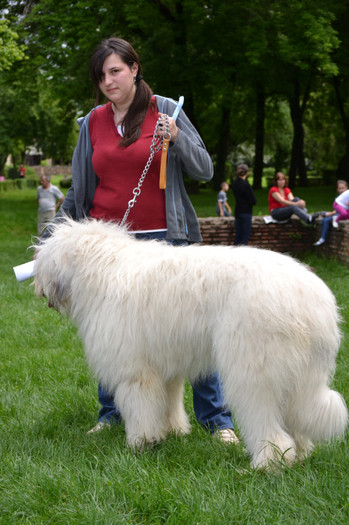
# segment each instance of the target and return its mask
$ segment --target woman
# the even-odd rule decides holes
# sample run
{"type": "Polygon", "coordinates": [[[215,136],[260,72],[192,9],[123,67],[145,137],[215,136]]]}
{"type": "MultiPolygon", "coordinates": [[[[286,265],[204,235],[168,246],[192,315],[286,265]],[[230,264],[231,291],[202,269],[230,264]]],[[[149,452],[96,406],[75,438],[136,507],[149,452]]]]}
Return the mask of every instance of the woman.
{"type": "Polygon", "coordinates": [[[291,191],[287,186],[289,181],[283,172],[277,172],[274,178],[274,184],[271,188],[268,196],[269,208],[272,218],[278,221],[284,221],[289,219],[294,214],[296,215],[307,224],[311,223],[321,212],[316,212],[315,214],[311,215],[307,213],[306,202],[298,197],[294,197],[291,191]]]}
{"type": "MultiPolygon", "coordinates": [[[[105,96],[108,102],[93,109],[86,117],[79,119],[81,128],[72,163],[73,184],[67,194],[62,211],[78,220],[88,216],[103,220],[123,221],[127,218],[129,229],[142,239],[165,239],[170,243],[183,244],[200,241],[201,237],[197,217],[184,188],[182,169],[193,179],[207,181],[213,177],[212,162],[199,135],[182,110],[176,122],[172,116],[177,105],[174,101],[160,96],[153,96],[151,89],[142,77],[142,68],[137,54],[129,43],[119,38],[110,38],[99,45],[92,57],[90,65],[90,74],[95,87],[105,96]],[[159,177],[161,158],[158,141],[165,136],[171,138],[166,170],[167,178],[166,189],[159,189],[159,177]],[[136,194],[132,207],[128,204],[136,194]]],[[[224,406],[219,377],[215,374],[193,386],[194,409],[198,421],[226,443],[239,442],[233,430],[231,414],[224,406]]],[[[97,432],[111,423],[112,419],[119,421],[120,413],[114,404],[114,399],[99,386],[99,399],[102,407],[99,413],[99,422],[89,433],[97,432]]]]}
{"type": "Polygon", "coordinates": [[[256,198],[252,189],[247,180],[248,174],[248,166],[245,164],[241,164],[237,166],[237,177],[232,186],[232,189],[236,200],[236,204],[234,212],[236,229],[236,233],[234,243],[234,245],[247,245],[249,240],[252,224],[252,208],[257,202],[256,198]]]}

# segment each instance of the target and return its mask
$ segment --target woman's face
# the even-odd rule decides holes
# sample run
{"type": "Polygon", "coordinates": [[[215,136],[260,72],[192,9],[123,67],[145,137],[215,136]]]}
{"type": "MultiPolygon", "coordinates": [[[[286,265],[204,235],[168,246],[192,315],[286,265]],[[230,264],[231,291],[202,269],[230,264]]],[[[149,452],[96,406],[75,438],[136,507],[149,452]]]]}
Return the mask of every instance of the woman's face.
{"type": "Polygon", "coordinates": [[[277,186],[280,188],[284,188],[286,185],[286,178],[280,175],[277,180],[277,186]]]}
{"type": "Polygon", "coordinates": [[[134,82],[138,69],[138,66],[135,62],[131,67],[123,61],[117,53],[113,53],[105,59],[103,66],[102,80],[99,84],[99,87],[103,94],[117,107],[121,105],[129,105],[132,103],[136,90],[136,86],[134,82]]]}

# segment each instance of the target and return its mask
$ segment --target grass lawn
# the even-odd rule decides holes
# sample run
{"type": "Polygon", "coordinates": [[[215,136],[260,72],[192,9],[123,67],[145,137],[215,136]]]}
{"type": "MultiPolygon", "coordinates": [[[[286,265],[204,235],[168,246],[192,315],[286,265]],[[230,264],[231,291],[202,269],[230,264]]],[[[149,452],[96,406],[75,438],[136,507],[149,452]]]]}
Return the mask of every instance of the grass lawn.
{"type": "MultiPolygon", "coordinates": [[[[192,409],[191,388],[187,385],[185,402],[193,427],[192,434],[184,437],[170,436],[168,440],[143,454],[133,454],[125,445],[125,434],[122,426],[88,437],[85,432],[96,423],[98,407],[97,384],[87,367],[82,346],[75,329],[69,321],[47,307],[46,301],[36,299],[29,282],[17,283],[12,267],[32,259],[32,253],[27,249],[36,230],[36,203],[34,190],[0,193],[1,248],[0,275],[0,371],[1,375],[0,436],[0,524],[101,524],[105,525],[134,524],[142,525],[167,524],[195,525],[240,524],[343,524],[349,523],[349,439],[316,447],[311,457],[291,469],[287,468],[280,474],[251,471],[243,445],[228,447],[213,439],[196,424],[192,409]]],[[[325,281],[335,294],[343,316],[343,337],[334,384],[349,403],[349,269],[333,260],[321,259],[309,252],[305,259],[325,281]]],[[[309,210],[332,208],[333,188],[312,189],[298,194],[309,202],[309,210]]],[[[192,197],[199,215],[215,215],[215,193],[204,190],[201,195],[192,197]]],[[[255,213],[264,213],[262,192],[255,213]]]]}

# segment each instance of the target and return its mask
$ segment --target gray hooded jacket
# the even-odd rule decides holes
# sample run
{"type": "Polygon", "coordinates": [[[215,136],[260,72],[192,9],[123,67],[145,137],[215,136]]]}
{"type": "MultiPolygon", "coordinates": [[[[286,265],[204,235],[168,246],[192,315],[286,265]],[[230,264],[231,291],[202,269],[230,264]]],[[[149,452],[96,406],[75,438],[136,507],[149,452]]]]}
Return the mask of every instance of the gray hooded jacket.
{"type": "MultiPolygon", "coordinates": [[[[210,181],[213,175],[213,164],[202,140],[194,127],[181,109],[176,122],[179,131],[177,141],[170,144],[167,166],[167,181],[165,193],[167,229],[166,240],[187,240],[191,242],[198,242],[202,240],[196,214],[185,190],[182,172],[191,178],[198,181],[210,181]]],[[[99,180],[92,166],[92,148],[89,131],[89,118],[95,107],[88,115],[79,119],[80,131],[78,142],[73,155],[72,166],[73,181],[61,208],[55,218],[54,222],[64,214],[71,216],[74,220],[80,220],[89,216],[96,188],[99,180]]],[[[157,104],[159,112],[172,116],[176,106],[176,101],[156,95],[157,104]]],[[[45,231],[44,237],[50,234],[49,229],[45,231]]],[[[131,200],[133,195],[129,195],[131,200]]]]}

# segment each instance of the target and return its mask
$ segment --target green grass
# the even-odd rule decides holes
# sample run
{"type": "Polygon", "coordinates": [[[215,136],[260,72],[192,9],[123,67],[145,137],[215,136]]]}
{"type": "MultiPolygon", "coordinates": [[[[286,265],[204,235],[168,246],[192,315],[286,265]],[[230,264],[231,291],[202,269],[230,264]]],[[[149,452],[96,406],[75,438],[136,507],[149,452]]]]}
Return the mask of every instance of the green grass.
{"type": "MultiPolygon", "coordinates": [[[[125,434],[122,425],[89,438],[85,432],[95,424],[98,408],[96,380],[87,368],[82,346],[75,329],[69,321],[47,307],[45,300],[36,300],[29,282],[17,283],[12,270],[13,266],[31,259],[31,253],[27,249],[36,230],[36,209],[35,192],[27,190],[0,195],[0,237],[2,254],[0,264],[0,372],[1,376],[0,435],[0,524],[106,524],[137,524],[141,525],[180,524],[344,524],[349,522],[349,439],[319,446],[305,462],[279,474],[268,474],[252,471],[243,446],[228,447],[214,440],[196,424],[193,413],[190,387],[186,391],[185,404],[193,426],[192,434],[184,437],[170,436],[166,442],[143,454],[133,454],[125,445],[125,434]]],[[[349,309],[348,305],[349,269],[333,260],[320,259],[310,252],[305,259],[327,283],[335,294],[343,316],[343,338],[334,385],[349,402],[349,309]]]]}

